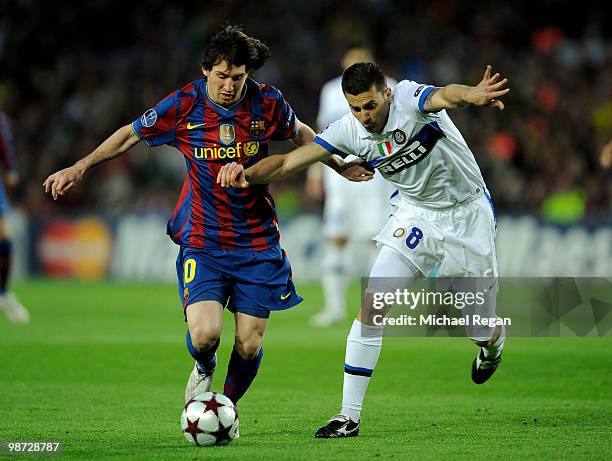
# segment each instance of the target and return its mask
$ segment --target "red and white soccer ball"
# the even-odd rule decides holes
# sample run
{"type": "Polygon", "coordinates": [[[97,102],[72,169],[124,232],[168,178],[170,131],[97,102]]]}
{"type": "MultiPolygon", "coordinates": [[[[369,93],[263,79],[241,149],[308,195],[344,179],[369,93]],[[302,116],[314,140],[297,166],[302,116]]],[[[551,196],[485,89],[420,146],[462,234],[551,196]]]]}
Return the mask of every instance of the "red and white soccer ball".
{"type": "Polygon", "coordinates": [[[181,417],[181,427],[186,439],[195,445],[202,446],[222,445],[227,444],[239,436],[239,421],[236,408],[230,399],[219,393],[207,392],[197,395],[185,405],[181,417]]]}

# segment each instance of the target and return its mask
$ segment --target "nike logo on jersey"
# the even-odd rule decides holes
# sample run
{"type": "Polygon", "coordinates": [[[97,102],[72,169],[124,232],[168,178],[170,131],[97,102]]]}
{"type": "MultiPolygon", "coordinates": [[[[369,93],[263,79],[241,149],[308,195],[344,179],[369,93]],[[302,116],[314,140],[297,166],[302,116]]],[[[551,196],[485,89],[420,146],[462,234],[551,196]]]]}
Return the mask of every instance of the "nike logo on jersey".
{"type": "Polygon", "coordinates": [[[395,153],[389,156],[382,157],[370,162],[370,165],[377,169],[382,173],[391,174],[395,174],[418,163],[428,156],[438,140],[444,136],[444,135],[436,121],[427,124],[413,137],[409,140],[405,146],[395,153]]]}
{"type": "Polygon", "coordinates": [[[291,296],[292,292],[290,292],[285,295],[280,294],[282,295],[280,295],[280,299],[283,301],[287,299],[291,296]]]}
{"type": "Polygon", "coordinates": [[[206,125],[203,123],[199,124],[195,124],[193,125],[189,122],[187,126],[188,131],[189,130],[200,127],[206,125]]]}

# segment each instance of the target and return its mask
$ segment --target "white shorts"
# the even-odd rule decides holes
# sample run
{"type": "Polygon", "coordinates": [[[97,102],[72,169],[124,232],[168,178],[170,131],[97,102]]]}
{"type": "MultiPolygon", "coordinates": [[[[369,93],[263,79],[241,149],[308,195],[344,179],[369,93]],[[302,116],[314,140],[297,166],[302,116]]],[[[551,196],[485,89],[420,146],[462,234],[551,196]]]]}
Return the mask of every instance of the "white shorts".
{"type": "Polygon", "coordinates": [[[323,233],[328,238],[345,238],[370,239],[383,227],[390,214],[389,198],[394,189],[383,178],[378,172],[371,181],[358,183],[349,181],[329,168],[324,168],[325,202],[323,216],[323,233]]]}
{"type": "Polygon", "coordinates": [[[474,200],[449,209],[433,210],[415,206],[397,196],[396,210],[380,233],[373,238],[381,244],[394,248],[420,270],[424,276],[449,277],[472,277],[495,278],[499,275],[495,247],[496,224],[492,204],[482,191],[474,200]]]}
{"type": "MultiPolygon", "coordinates": [[[[450,289],[468,292],[484,292],[484,303],[464,309],[464,315],[477,314],[488,318],[495,317],[496,296],[499,289],[497,260],[495,249],[496,224],[492,203],[488,197],[482,194],[467,203],[445,210],[432,210],[419,207],[400,200],[397,210],[380,233],[374,238],[381,244],[396,250],[408,262],[403,264],[396,263],[392,254],[380,252],[381,260],[376,261],[375,268],[383,265],[389,266],[387,270],[374,271],[370,276],[405,277],[409,283],[416,269],[424,276],[435,276],[437,289],[443,292],[450,289]],[[383,255],[388,262],[382,260],[383,255]]],[[[496,327],[486,326],[466,326],[466,334],[474,340],[486,340],[492,336],[496,327]]],[[[385,287],[385,279],[376,279],[369,282],[385,287]]],[[[397,279],[389,279],[390,288],[396,288],[397,279]]]]}

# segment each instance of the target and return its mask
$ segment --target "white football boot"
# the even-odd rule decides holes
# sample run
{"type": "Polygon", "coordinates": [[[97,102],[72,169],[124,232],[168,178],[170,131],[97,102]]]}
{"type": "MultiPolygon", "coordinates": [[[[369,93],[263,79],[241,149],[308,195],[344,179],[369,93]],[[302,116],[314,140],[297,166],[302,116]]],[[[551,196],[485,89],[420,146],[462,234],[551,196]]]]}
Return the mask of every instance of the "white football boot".
{"type": "Polygon", "coordinates": [[[189,376],[185,390],[185,403],[189,402],[194,397],[199,394],[210,391],[212,380],[214,375],[215,369],[209,372],[200,373],[195,363],[194,367],[189,376]]]}
{"type": "Polygon", "coordinates": [[[7,291],[7,293],[0,295],[0,310],[3,310],[8,318],[15,323],[24,324],[28,323],[30,319],[30,315],[28,311],[21,303],[13,293],[7,291]]]}

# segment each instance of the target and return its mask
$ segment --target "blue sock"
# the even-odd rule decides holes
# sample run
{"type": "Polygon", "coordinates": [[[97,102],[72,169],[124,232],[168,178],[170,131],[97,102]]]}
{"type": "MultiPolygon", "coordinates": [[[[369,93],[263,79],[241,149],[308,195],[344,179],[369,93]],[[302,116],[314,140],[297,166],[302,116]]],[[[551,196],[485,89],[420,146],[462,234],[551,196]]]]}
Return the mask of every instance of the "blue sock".
{"type": "Polygon", "coordinates": [[[259,369],[263,356],[263,346],[256,357],[250,360],[244,360],[234,348],[228,366],[227,376],[224,386],[224,395],[228,397],[235,405],[244,394],[250,386],[255,378],[259,369]]]}
{"type": "Polygon", "coordinates": [[[216,362],[215,353],[219,346],[220,342],[220,338],[214,343],[212,347],[205,351],[198,351],[192,343],[190,333],[187,329],[186,338],[186,344],[189,351],[192,356],[196,361],[196,366],[200,372],[210,372],[214,370],[216,366],[216,362]]]}

